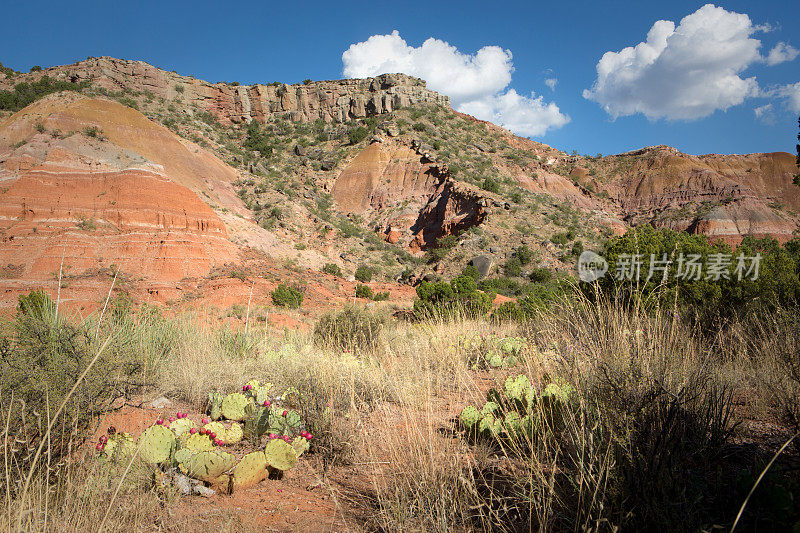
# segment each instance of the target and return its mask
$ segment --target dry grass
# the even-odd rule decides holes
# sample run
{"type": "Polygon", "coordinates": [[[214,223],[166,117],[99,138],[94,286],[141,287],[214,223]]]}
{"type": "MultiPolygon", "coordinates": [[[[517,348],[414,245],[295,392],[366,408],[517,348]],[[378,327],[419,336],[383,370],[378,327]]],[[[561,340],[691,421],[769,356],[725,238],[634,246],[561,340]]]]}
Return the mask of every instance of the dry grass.
{"type": "MultiPolygon", "coordinates": [[[[703,464],[725,459],[733,423],[730,395],[747,397],[747,407],[755,417],[773,416],[791,424],[800,382],[793,374],[798,336],[790,330],[792,318],[775,316],[754,324],[736,324],[712,338],[690,328],[668,311],[623,308],[609,302],[597,304],[579,300],[554,307],[523,327],[463,319],[425,323],[388,323],[369,347],[354,354],[315,345],[312,334],[297,333],[272,336],[260,331],[214,327],[194,316],[168,320],[148,315],[133,336],[154,392],[186,400],[201,408],[210,389],[235,390],[252,377],[274,383],[277,390],[295,386],[303,395],[304,418],[309,421],[326,468],[342,463],[356,464],[367,478],[376,510],[367,529],[395,531],[626,529],[667,522],[678,529],[704,527],[715,509],[737,503],[714,497],[701,510],[692,498],[706,498],[710,490],[726,490],[729,479],[723,474],[702,485],[689,478],[669,480],[682,469],[703,474],[703,464]],[[541,425],[528,439],[493,445],[464,438],[453,421],[465,404],[482,405],[488,386],[522,372],[540,387],[557,377],[574,386],[574,399],[558,425],[541,425]],[[480,335],[514,336],[524,333],[530,346],[517,368],[477,373],[468,366],[472,355],[462,340],[480,335]],[[642,482],[660,479],[655,491],[642,482]]],[[[11,531],[21,507],[25,531],[86,531],[101,523],[114,488],[91,463],[82,463],[73,455],[55,465],[44,461],[23,504],[11,489],[5,491],[1,526],[11,531]]],[[[138,531],[182,527],[169,521],[170,496],[154,491],[150,482],[125,487],[103,526],[109,530],[138,531]]],[[[723,514],[720,523],[734,519],[723,514]]]]}

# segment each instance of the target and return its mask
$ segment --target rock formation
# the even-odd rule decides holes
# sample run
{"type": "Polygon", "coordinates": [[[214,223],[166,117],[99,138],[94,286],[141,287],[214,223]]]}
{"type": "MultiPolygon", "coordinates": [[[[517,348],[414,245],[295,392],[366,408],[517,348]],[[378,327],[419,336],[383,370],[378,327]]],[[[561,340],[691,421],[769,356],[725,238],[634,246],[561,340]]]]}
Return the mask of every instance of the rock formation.
{"type": "Polygon", "coordinates": [[[26,77],[33,79],[43,75],[74,82],[90,80],[93,85],[113,92],[144,93],[171,101],[177,97],[186,104],[211,113],[224,123],[248,122],[253,118],[262,121],[273,115],[284,116],[294,121],[311,122],[319,119],[328,122],[344,122],[351,119],[389,112],[396,108],[425,103],[449,106],[449,98],[427,89],[425,81],[403,74],[385,74],[373,78],[310,82],[306,84],[258,84],[247,86],[236,83],[211,83],[191,77],[165,71],[143,62],[102,57],[92,58],[70,65],[52,67],[26,77]]]}

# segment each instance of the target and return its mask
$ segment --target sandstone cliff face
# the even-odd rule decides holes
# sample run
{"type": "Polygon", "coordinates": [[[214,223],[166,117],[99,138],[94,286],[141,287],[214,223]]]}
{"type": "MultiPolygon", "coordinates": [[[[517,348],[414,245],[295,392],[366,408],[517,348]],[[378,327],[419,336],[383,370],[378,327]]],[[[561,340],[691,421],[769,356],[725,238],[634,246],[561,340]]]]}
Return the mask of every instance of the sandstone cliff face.
{"type": "Polygon", "coordinates": [[[792,184],[792,177],[796,169],[794,156],[787,153],[775,153],[721,156],[716,154],[699,156],[683,154],[670,147],[659,146],[605,158],[605,162],[618,170],[606,188],[618,203],[625,219],[630,223],[648,222],[682,231],[698,232],[736,244],[745,235],[765,236],[770,235],[784,241],[790,238],[797,229],[800,209],[800,189],[792,184]]]}
{"type": "Polygon", "coordinates": [[[209,154],[200,156],[160,125],[152,123],[133,110],[116,103],[69,95],[52,95],[15,114],[0,125],[0,265],[13,272],[3,284],[55,279],[63,262],[67,275],[79,276],[116,265],[128,276],[164,283],[207,274],[211,268],[236,260],[237,252],[227,238],[225,228],[215,212],[188,187],[227,180],[226,166],[209,154]],[[82,133],[85,127],[99,126],[100,132],[93,135],[82,133]]]}
{"type": "Polygon", "coordinates": [[[186,104],[212,113],[223,122],[248,122],[252,119],[263,121],[271,115],[287,115],[291,120],[306,122],[320,119],[326,122],[344,122],[351,119],[389,112],[399,107],[428,103],[449,106],[449,98],[427,89],[424,81],[404,74],[385,74],[374,78],[311,82],[306,85],[235,85],[228,83],[211,83],[159,69],[142,61],[130,61],[106,57],[92,58],[70,65],[54,67],[25,76],[34,77],[45,75],[75,82],[91,80],[94,85],[112,91],[145,92],[171,101],[178,96],[186,104]]]}
{"type": "Polygon", "coordinates": [[[407,143],[376,138],[341,171],[332,188],[332,195],[340,210],[369,217],[377,222],[387,241],[406,245],[413,251],[423,250],[433,244],[438,237],[459,232],[481,223],[486,215],[484,198],[478,192],[451,179],[446,166],[438,162],[417,142],[407,143]]]}

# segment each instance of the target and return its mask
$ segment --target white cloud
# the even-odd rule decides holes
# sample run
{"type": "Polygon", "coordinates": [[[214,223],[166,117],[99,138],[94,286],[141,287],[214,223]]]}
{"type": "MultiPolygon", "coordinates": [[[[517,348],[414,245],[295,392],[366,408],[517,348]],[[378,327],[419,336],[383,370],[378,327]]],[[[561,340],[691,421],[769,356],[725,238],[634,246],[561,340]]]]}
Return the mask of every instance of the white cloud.
{"type": "Polygon", "coordinates": [[[779,42],[776,46],[772,48],[766,58],[766,63],[771,66],[794,60],[800,54],[800,50],[799,50],[784,42],[779,42]]]}
{"type": "Polygon", "coordinates": [[[556,104],[544,102],[541,96],[537,97],[532,93],[530,97],[523,96],[508,88],[514,71],[511,52],[496,46],[485,46],[473,54],[462,53],[457,48],[442,40],[429,38],[419,47],[409,46],[396,30],[387,35],[373,35],[365,41],[353,44],[342,54],[343,74],[348,78],[368,77],[386,73],[400,72],[425,79],[429,88],[449,96],[454,108],[482,119],[500,123],[515,133],[523,135],[543,135],[548,129],[561,127],[569,121],[569,117],[561,113],[556,104]]]}
{"type": "Polygon", "coordinates": [[[597,78],[592,88],[583,92],[584,97],[597,102],[614,118],[640,113],[653,120],[661,118],[683,120],[702,119],[717,110],[725,110],[759,94],[759,87],[755,77],[744,78],[740,75],[748,66],[763,60],[759,52],[761,41],[751,36],[764,27],[754,26],[747,14],[731,12],[708,3],[682,20],[676,28],[674,22],[661,20],[654,23],[645,41],[617,52],[606,52],[597,65],[597,78]]]}
{"type": "Polygon", "coordinates": [[[558,82],[558,78],[548,78],[546,79],[545,80],[545,85],[549,87],[553,92],[558,82]]]}
{"type": "Polygon", "coordinates": [[[785,99],[786,101],[786,105],[793,113],[800,113],[800,82],[797,83],[785,85],[777,89],[776,95],[785,99]]]}
{"type": "Polygon", "coordinates": [[[765,105],[754,108],[754,113],[757,119],[766,124],[770,124],[771,125],[775,123],[775,116],[773,110],[773,105],[774,104],[770,103],[765,105]]]}

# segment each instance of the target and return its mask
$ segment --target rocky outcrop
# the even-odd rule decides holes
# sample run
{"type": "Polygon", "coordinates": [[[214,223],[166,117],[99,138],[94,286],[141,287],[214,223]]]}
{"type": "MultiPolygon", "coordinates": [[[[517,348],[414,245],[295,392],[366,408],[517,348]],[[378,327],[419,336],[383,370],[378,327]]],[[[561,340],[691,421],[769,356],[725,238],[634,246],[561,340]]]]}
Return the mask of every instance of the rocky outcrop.
{"type": "Polygon", "coordinates": [[[459,232],[481,223],[486,216],[485,203],[482,194],[451,179],[446,165],[437,162],[427,147],[415,140],[407,143],[397,140],[374,138],[372,143],[355,157],[340,173],[332,187],[332,195],[341,211],[365,216],[378,222],[378,228],[387,242],[405,244],[413,251],[425,250],[440,236],[459,232]]]}
{"type": "Polygon", "coordinates": [[[745,235],[770,236],[786,241],[797,231],[800,208],[800,188],[792,185],[792,177],[796,169],[794,156],[784,152],[740,155],[709,155],[695,156],[684,154],[671,147],[657,146],[605,158],[603,163],[618,171],[605,188],[619,204],[624,218],[631,224],[647,222],[681,231],[699,232],[735,244],[745,235]]]}
{"type": "Polygon", "coordinates": [[[76,82],[89,80],[95,86],[110,91],[143,93],[171,101],[178,99],[183,104],[210,112],[223,122],[249,122],[252,118],[261,121],[275,115],[303,122],[322,120],[326,122],[344,122],[351,119],[389,112],[400,107],[428,103],[449,106],[449,98],[427,89],[425,81],[403,74],[385,74],[373,78],[310,82],[306,84],[256,84],[247,86],[231,83],[212,83],[160,69],[142,61],[133,61],[104,57],[92,58],[70,65],[52,67],[39,73],[31,73],[24,76],[34,78],[43,75],[76,82]]]}

